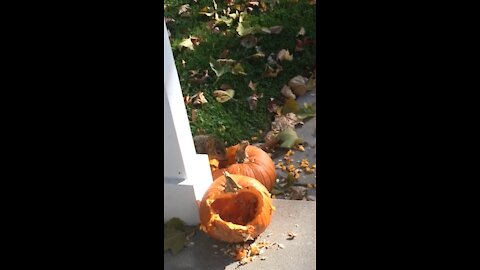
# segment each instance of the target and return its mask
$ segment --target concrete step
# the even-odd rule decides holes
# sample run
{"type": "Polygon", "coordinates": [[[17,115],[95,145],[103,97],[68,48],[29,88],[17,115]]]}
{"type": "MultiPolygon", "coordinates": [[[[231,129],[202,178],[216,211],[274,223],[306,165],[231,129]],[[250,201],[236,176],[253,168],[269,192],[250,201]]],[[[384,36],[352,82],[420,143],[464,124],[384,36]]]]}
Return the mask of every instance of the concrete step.
{"type": "MultiPolygon", "coordinates": [[[[258,257],[253,261],[239,267],[239,269],[277,269],[281,270],[300,269],[316,269],[316,201],[304,201],[284,200],[274,199],[273,203],[276,208],[269,226],[255,241],[256,243],[265,240],[270,243],[275,242],[281,244],[285,247],[280,250],[277,245],[268,249],[260,256],[267,258],[261,261],[258,257]],[[289,232],[294,232],[297,236],[292,240],[287,240],[289,232]]],[[[231,270],[236,269],[240,264],[228,255],[224,255],[220,249],[227,246],[227,244],[213,239],[201,231],[197,231],[190,244],[177,254],[173,256],[170,251],[164,253],[164,267],[169,270],[208,269],[226,269],[231,270]]]]}

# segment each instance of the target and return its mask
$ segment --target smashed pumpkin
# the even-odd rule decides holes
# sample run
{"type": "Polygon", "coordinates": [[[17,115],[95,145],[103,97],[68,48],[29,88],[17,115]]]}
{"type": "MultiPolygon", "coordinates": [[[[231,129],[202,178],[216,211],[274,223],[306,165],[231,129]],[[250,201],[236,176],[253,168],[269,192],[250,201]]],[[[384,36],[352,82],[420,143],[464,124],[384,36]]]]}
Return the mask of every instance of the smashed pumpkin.
{"type": "Polygon", "coordinates": [[[227,159],[219,162],[218,168],[212,168],[212,177],[215,179],[223,175],[224,172],[227,171],[232,174],[245,175],[253,178],[259,181],[266,187],[268,191],[271,191],[276,181],[275,164],[269,155],[261,149],[255,146],[249,145],[248,141],[242,141],[241,143],[227,148],[226,151],[227,159]]]}
{"type": "Polygon", "coordinates": [[[216,178],[204,195],[199,207],[200,221],[200,229],[213,238],[224,242],[235,243],[243,242],[253,239],[265,231],[271,220],[272,215],[275,209],[272,203],[271,196],[265,186],[255,179],[247,176],[231,174],[224,172],[224,175],[216,178]]]}

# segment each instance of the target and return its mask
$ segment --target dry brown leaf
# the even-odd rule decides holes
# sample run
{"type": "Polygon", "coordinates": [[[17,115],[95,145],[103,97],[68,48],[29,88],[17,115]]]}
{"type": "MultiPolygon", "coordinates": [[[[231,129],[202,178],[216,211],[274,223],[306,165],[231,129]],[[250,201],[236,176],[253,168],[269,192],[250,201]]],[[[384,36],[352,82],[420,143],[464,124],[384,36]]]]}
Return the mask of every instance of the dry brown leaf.
{"type": "Polygon", "coordinates": [[[256,90],[258,83],[253,83],[250,79],[248,86],[248,87],[254,91],[256,91],[256,90]]]}
{"type": "Polygon", "coordinates": [[[294,94],[289,86],[286,85],[285,84],[281,90],[281,93],[284,97],[293,99],[297,99],[296,98],[295,94],[294,94]]]}
{"type": "Polygon", "coordinates": [[[265,135],[264,140],[265,142],[264,147],[268,150],[274,149],[277,144],[278,144],[279,140],[278,136],[277,138],[277,133],[272,130],[271,130],[265,135]]]}
{"type": "Polygon", "coordinates": [[[192,103],[192,98],[188,95],[184,97],[184,101],[185,105],[187,105],[191,103],[192,103]]]}
{"type": "Polygon", "coordinates": [[[271,67],[271,66],[267,64],[266,67],[265,71],[262,74],[263,77],[277,77],[278,74],[283,70],[281,66],[279,66],[276,68],[275,69],[271,67]]]}
{"type": "Polygon", "coordinates": [[[305,35],[305,31],[304,27],[301,27],[298,33],[297,32],[297,36],[301,36],[305,35]]]}
{"type": "Polygon", "coordinates": [[[193,104],[203,104],[208,103],[208,102],[205,97],[203,93],[204,92],[198,92],[198,93],[193,96],[192,95],[193,104]]]}
{"type": "Polygon", "coordinates": [[[301,122],[294,113],[288,113],[284,115],[279,115],[275,116],[275,120],[272,123],[271,129],[274,131],[279,132],[283,131],[289,128],[294,129],[297,124],[301,123],[301,122]]]}
{"type": "Polygon", "coordinates": [[[310,6],[311,5],[316,5],[316,0],[308,0],[310,6]]]}
{"type": "Polygon", "coordinates": [[[191,122],[195,122],[197,117],[197,110],[195,109],[193,109],[191,113],[191,122]]]}
{"type": "Polygon", "coordinates": [[[307,78],[300,75],[298,75],[291,79],[288,83],[294,94],[297,95],[301,96],[305,94],[307,90],[307,88],[306,84],[308,80],[307,78]]]}
{"type": "Polygon", "coordinates": [[[176,22],[175,21],[174,19],[169,17],[165,17],[165,23],[167,24],[172,22],[176,22]]]}
{"type": "Polygon", "coordinates": [[[190,6],[189,4],[185,4],[179,7],[179,9],[178,14],[180,15],[188,11],[189,8],[190,10],[190,6]]]}
{"type": "Polygon", "coordinates": [[[264,96],[263,95],[262,93],[259,97],[255,92],[253,95],[248,97],[247,100],[247,101],[249,105],[250,110],[255,110],[257,106],[258,99],[264,96]]]}
{"type": "Polygon", "coordinates": [[[194,45],[197,46],[200,44],[201,40],[199,37],[192,36],[194,37],[190,37],[191,40],[194,45]]]}
{"type": "Polygon", "coordinates": [[[288,235],[287,240],[292,240],[298,235],[296,233],[292,232],[288,232],[288,235]]]}
{"type": "Polygon", "coordinates": [[[293,59],[293,55],[291,55],[289,51],[284,49],[283,49],[279,51],[277,55],[277,59],[279,59],[281,61],[292,61],[293,59]]]}

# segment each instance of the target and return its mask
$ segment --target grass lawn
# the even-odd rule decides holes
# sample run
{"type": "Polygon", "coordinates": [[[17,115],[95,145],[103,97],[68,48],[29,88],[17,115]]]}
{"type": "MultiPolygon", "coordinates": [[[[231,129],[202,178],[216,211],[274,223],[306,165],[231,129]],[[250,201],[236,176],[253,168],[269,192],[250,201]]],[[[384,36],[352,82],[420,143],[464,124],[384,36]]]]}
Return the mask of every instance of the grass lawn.
{"type": "Polygon", "coordinates": [[[309,78],[315,68],[316,34],[316,5],[311,3],[312,0],[271,0],[267,1],[223,0],[196,0],[164,0],[167,27],[171,34],[170,39],[184,97],[191,98],[186,103],[187,111],[191,122],[192,134],[213,134],[225,140],[229,146],[243,139],[251,140],[254,136],[261,138],[270,128],[273,114],[268,110],[267,105],[272,99],[282,105],[284,98],[281,93],[282,88],[289,80],[298,75],[309,78]],[[268,59],[270,55],[282,69],[275,77],[263,77],[267,63],[276,68],[268,59]],[[225,102],[218,102],[213,91],[234,89],[234,97],[225,102]],[[282,48],[294,55],[291,61],[277,61],[277,54],[282,48]],[[195,95],[202,91],[207,103],[194,105],[195,95]],[[230,70],[238,64],[234,70],[241,72],[234,74],[228,71],[218,76],[212,68],[211,63],[217,72],[222,68],[230,70]],[[259,97],[255,109],[251,109],[248,100],[255,93],[259,97]],[[308,40],[301,51],[296,50],[298,40],[308,40]],[[257,84],[255,92],[249,86],[250,81],[257,84]],[[302,27],[305,31],[304,35],[297,35],[302,27]],[[207,70],[209,76],[199,81],[207,70]],[[181,45],[186,40],[189,48],[181,45]],[[219,63],[216,59],[229,59],[219,63]],[[281,29],[281,33],[270,33],[276,31],[281,29]],[[215,4],[218,18],[214,13],[215,4]],[[201,10],[208,14],[200,14],[201,10]],[[247,35],[249,30],[252,35],[247,35]]]}

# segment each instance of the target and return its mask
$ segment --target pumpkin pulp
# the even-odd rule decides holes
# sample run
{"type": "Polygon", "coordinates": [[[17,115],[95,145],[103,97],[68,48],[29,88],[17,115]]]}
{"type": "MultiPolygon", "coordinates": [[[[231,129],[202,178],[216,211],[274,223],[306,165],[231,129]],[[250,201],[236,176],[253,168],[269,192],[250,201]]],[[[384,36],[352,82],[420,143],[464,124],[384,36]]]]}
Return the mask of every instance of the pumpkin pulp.
{"type": "Polygon", "coordinates": [[[259,203],[256,195],[251,193],[247,191],[240,190],[237,194],[228,193],[221,197],[216,199],[211,205],[213,211],[219,215],[222,220],[236,224],[244,226],[254,219],[257,215],[259,203]]]}

